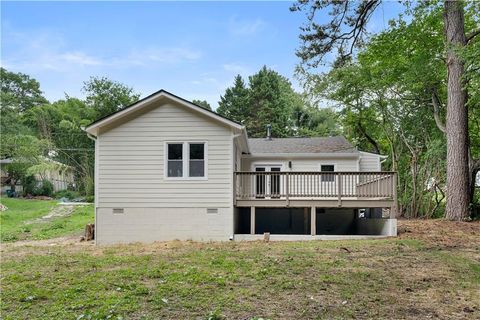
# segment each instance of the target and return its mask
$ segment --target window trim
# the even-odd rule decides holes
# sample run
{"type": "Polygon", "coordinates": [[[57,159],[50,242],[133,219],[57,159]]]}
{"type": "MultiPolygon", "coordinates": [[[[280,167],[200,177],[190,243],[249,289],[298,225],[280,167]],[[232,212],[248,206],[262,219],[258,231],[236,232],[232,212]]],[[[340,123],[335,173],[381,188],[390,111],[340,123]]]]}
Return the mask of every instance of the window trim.
{"type": "Polygon", "coordinates": [[[208,181],[208,141],[204,140],[170,140],[164,142],[164,180],[169,181],[208,181]],[[189,174],[190,152],[189,144],[204,144],[204,177],[190,177],[189,174]],[[168,177],[168,144],[182,144],[182,177],[168,177]]]}
{"type": "MultiPolygon", "coordinates": [[[[319,166],[319,170],[321,173],[324,172],[337,172],[337,165],[334,163],[320,163],[319,166]],[[322,166],[333,166],[333,171],[322,171],[322,166]]],[[[321,182],[324,183],[333,183],[337,181],[336,176],[334,176],[334,179],[330,181],[331,180],[325,181],[327,180],[323,180],[323,176],[321,176],[321,182]]]]}

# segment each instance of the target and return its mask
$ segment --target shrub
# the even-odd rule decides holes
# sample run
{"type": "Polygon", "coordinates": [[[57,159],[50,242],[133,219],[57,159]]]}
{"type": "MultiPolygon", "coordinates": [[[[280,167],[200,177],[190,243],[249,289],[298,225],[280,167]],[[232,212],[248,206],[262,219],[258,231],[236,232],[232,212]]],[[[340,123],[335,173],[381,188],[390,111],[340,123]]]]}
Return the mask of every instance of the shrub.
{"type": "Polygon", "coordinates": [[[49,181],[50,180],[44,179],[41,181],[41,185],[38,189],[38,193],[40,193],[36,195],[49,196],[51,197],[53,195],[54,189],[53,184],[49,181]]]}
{"type": "Polygon", "coordinates": [[[23,187],[23,191],[24,195],[29,195],[27,194],[34,195],[35,195],[38,182],[37,181],[34,176],[30,175],[32,176],[27,176],[25,177],[23,183],[22,181],[23,187]]]}
{"type": "Polygon", "coordinates": [[[93,203],[94,201],[94,196],[90,195],[88,196],[86,196],[85,199],[86,202],[93,203]]]}

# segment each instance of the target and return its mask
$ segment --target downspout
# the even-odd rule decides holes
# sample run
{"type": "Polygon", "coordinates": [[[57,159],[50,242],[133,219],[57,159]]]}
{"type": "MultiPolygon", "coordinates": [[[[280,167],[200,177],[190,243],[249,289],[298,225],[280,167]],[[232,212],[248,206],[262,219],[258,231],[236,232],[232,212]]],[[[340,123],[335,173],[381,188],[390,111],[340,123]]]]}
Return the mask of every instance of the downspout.
{"type": "MultiPolygon", "coordinates": [[[[233,165],[232,169],[233,169],[232,175],[233,173],[232,184],[232,206],[233,212],[232,210],[233,216],[233,227],[232,225],[233,232],[231,236],[229,238],[230,241],[233,241],[235,236],[235,212],[236,208],[235,205],[236,181],[235,173],[236,169],[235,166],[237,158],[237,154],[232,152],[232,156],[234,157],[233,161],[233,165]]],[[[232,151],[237,149],[234,148],[235,144],[235,139],[240,137],[241,135],[242,137],[242,133],[238,133],[240,134],[234,134],[232,137],[232,151]]],[[[239,165],[241,169],[241,162],[240,161],[239,165]]]]}

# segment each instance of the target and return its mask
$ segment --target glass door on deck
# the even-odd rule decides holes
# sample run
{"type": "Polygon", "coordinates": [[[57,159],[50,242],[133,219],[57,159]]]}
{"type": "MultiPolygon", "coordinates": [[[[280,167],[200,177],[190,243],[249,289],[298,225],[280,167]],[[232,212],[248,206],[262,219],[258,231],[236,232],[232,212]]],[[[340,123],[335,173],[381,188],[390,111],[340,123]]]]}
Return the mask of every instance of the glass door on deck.
{"type": "Polygon", "coordinates": [[[277,172],[281,172],[281,166],[276,166],[267,165],[263,166],[259,166],[255,167],[255,172],[257,172],[255,180],[255,189],[257,198],[266,198],[264,197],[273,198],[279,198],[281,193],[281,178],[280,174],[274,174],[277,172]]]}

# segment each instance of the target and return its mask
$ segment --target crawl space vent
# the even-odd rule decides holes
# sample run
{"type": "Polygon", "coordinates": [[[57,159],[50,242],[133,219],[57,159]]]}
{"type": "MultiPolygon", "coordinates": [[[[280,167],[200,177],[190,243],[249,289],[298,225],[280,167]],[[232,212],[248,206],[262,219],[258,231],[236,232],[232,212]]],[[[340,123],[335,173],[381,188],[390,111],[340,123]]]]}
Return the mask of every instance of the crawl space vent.
{"type": "Polygon", "coordinates": [[[124,209],[122,208],[113,208],[113,214],[122,214],[124,213],[124,209]]]}
{"type": "Polygon", "coordinates": [[[218,209],[216,208],[207,208],[207,214],[216,214],[218,213],[218,209]]]}

